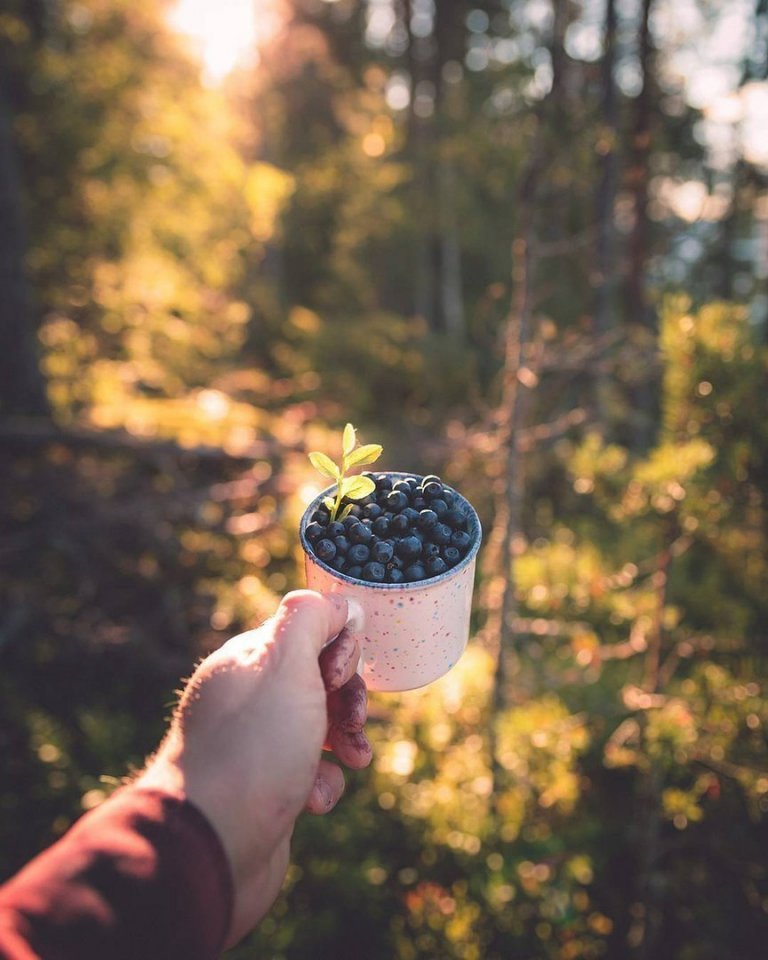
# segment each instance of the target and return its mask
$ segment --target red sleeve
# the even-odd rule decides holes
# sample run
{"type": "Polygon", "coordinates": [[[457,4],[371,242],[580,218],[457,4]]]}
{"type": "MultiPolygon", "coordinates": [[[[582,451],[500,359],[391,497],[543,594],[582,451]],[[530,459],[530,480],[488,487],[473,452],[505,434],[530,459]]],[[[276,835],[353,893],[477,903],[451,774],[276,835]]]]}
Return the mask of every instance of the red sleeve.
{"type": "Polygon", "coordinates": [[[233,887],[229,865],[219,839],[202,813],[194,805],[159,791],[128,787],[115,794],[108,802],[81,818],[63,838],[35,859],[0,889],[0,959],[8,960],[211,960],[221,953],[229,926],[233,899],[233,887]]]}

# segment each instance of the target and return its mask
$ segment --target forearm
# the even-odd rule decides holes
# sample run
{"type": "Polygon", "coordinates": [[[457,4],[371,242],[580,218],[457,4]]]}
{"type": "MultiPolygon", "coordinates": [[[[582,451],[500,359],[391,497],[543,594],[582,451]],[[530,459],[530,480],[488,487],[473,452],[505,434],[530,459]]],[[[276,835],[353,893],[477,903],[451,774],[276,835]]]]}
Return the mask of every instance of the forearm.
{"type": "Polygon", "coordinates": [[[219,840],[209,823],[194,806],[161,792],[133,787],[124,789],[99,808],[82,818],[59,842],[39,856],[0,889],[0,959],[9,960],[147,960],[213,960],[222,949],[231,921],[233,894],[229,865],[219,840]]]}

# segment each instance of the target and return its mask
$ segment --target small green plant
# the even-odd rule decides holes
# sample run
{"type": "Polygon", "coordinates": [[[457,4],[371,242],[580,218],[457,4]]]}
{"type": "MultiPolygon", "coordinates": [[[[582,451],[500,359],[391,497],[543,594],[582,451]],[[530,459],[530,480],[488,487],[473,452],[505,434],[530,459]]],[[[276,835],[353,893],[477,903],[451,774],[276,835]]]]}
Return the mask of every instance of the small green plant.
{"type": "Polygon", "coordinates": [[[342,460],[339,466],[321,452],[309,452],[309,459],[315,469],[324,477],[336,482],[337,486],[334,496],[327,496],[323,502],[330,511],[332,520],[343,520],[351,510],[352,504],[346,504],[339,514],[343,499],[361,500],[375,491],[375,483],[371,478],[360,475],[346,476],[347,472],[352,468],[374,463],[380,456],[383,450],[382,446],[378,444],[357,445],[356,431],[352,424],[347,423],[344,429],[342,439],[342,460]]]}

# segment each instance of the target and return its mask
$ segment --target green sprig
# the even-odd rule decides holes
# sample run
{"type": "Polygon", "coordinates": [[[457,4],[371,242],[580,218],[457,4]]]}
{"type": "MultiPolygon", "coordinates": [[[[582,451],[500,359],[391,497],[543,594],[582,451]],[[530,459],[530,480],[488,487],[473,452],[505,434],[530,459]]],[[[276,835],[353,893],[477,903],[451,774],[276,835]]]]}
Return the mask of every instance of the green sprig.
{"type": "Polygon", "coordinates": [[[339,514],[343,499],[361,500],[375,491],[375,483],[371,478],[360,475],[347,476],[347,472],[352,468],[374,463],[381,455],[383,448],[378,444],[357,445],[356,431],[352,424],[347,423],[344,429],[342,439],[342,460],[339,466],[326,455],[317,451],[309,453],[309,459],[313,466],[323,477],[335,481],[337,485],[335,495],[326,497],[323,502],[331,514],[331,520],[343,520],[351,510],[352,504],[347,504],[339,514]]]}

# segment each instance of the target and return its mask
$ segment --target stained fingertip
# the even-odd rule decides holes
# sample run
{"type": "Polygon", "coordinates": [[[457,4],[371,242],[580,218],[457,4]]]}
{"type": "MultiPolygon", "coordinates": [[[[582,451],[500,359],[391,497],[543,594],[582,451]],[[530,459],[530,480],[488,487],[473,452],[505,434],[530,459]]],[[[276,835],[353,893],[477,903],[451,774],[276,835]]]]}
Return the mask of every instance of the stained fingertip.
{"type": "Polygon", "coordinates": [[[359,645],[356,637],[345,627],[334,641],[323,650],[320,656],[320,668],[326,690],[332,693],[345,685],[355,674],[360,657],[359,645]]]}
{"type": "Polygon", "coordinates": [[[328,783],[322,779],[318,778],[315,782],[308,798],[306,805],[307,811],[316,815],[321,815],[331,810],[335,804],[335,800],[328,783]]]}
{"type": "Polygon", "coordinates": [[[322,815],[329,812],[335,807],[345,790],[345,783],[343,771],[336,765],[325,760],[321,760],[313,787],[304,808],[309,812],[316,815],[322,815]]]}
{"type": "Polygon", "coordinates": [[[364,727],[367,717],[368,694],[364,681],[358,675],[354,675],[341,689],[332,692],[328,697],[328,713],[331,724],[336,726],[348,732],[360,731],[364,727]]]}
{"type": "Polygon", "coordinates": [[[336,758],[346,766],[352,769],[361,769],[368,766],[372,759],[372,747],[365,733],[361,731],[350,732],[338,727],[331,727],[328,738],[329,743],[336,758]]]}

